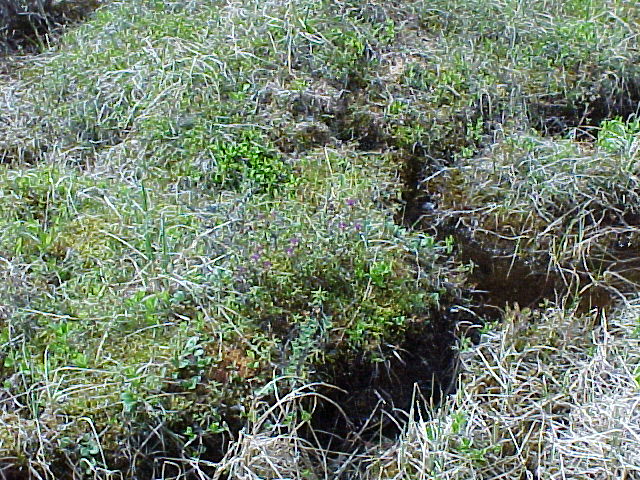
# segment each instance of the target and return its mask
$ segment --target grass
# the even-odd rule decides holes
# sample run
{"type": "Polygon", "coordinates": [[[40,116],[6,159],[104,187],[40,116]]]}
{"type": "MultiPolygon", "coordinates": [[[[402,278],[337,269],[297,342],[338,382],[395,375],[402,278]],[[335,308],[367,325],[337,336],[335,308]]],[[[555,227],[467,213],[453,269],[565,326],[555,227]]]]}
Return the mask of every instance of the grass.
{"type": "Polygon", "coordinates": [[[636,134],[632,133],[633,121],[628,125],[618,120],[604,121],[595,143],[544,138],[538,134],[519,133],[495,143],[482,154],[440,171],[425,187],[440,198],[444,212],[439,221],[448,224],[464,225],[476,240],[514,260],[534,262],[541,269],[561,273],[566,283],[585,287],[585,283],[605,285],[620,296],[636,290],[637,276],[633,273],[638,232],[637,219],[638,170],[635,150],[636,134]]]}
{"type": "Polygon", "coordinates": [[[495,478],[506,475],[520,478],[535,474],[546,478],[600,478],[633,477],[639,473],[636,443],[637,414],[632,406],[637,390],[637,305],[632,305],[618,313],[615,320],[595,315],[583,316],[554,307],[537,313],[517,310],[508,312],[501,327],[484,335],[480,344],[461,353],[465,374],[460,378],[464,387],[432,416],[419,418],[408,424],[399,442],[371,453],[365,460],[364,473],[358,478],[495,478]]]}
{"type": "MultiPolygon", "coordinates": [[[[635,3],[618,0],[386,2],[282,0],[234,2],[164,2],[139,0],[107,3],[34,54],[11,57],[0,84],[2,106],[0,148],[0,294],[0,478],[351,478],[372,479],[542,477],[634,478],[639,468],[634,446],[637,418],[630,405],[636,382],[638,195],[638,43],[634,33],[640,21],[635,3]],[[374,418],[372,411],[350,411],[331,383],[365,364],[371,376],[364,391],[366,408],[392,412],[401,392],[381,391],[385,375],[391,378],[408,359],[432,369],[437,360],[423,336],[462,367],[457,393],[444,395],[439,409],[418,407],[399,425],[400,435],[361,436],[345,453],[328,450],[317,420],[329,403],[355,429],[354,418],[374,418]],[[501,256],[564,279],[557,303],[506,308],[501,324],[481,326],[463,242],[469,238],[496,262],[501,256]],[[591,286],[601,287],[621,301],[612,310],[584,312],[575,307],[591,286]],[[458,332],[458,350],[449,352],[453,331],[458,332]],[[483,327],[476,346],[469,341],[483,327]]],[[[418,398],[435,395],[419,377],[405,380],[418,398]]]]}

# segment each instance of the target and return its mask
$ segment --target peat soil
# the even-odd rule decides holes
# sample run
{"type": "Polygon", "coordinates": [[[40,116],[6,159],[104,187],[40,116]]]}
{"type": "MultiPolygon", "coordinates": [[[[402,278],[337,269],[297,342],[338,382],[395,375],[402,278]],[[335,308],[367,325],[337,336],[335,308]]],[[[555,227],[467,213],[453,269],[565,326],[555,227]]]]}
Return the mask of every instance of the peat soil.
{"type": "Polygon", "coordinates": [[[11,11],[16,9],[12,1],[5,2],[0,7],[7,10],[0,13],[4,13],[0,18],[5,24],[0,26],[0,72],[7,67],[2,65],[3,57],[15,55],[32,55],[40,53],[45,49],[59,36],[66,26],[76,24],[84,20],[102,4],[101,0],[77,0],[62,2],[43,2],[40,9],[35,1],[29,10],[21,11],[11,11]]]}
{"type": "Polygon", "coordinates": [[[627,119],[640,113],[640,78],[620,79],[618,85],[612,88],[602,87],[589,103],[585,102],[574,104],[562,98],[550,98],[544,101],[529,105],[529,115],[532,126],[542,134],[552,136],[564,136],[574,131],[579,140],[594,140],[597,129],[604,120],[618,117],[627,119]]]}
{"type": "MultiPolygon", "coordinates": [[[[567,294],[568,288],[562,276],[541,266],[515,260],[502,252],[494,251],[473,240],[468,232],[453,227],[441,226],[434,233],[440,241],[450,236],[454,239],[455,249],[453,255],[457,264],[475,266],[469,270],[465,292],[458,298],[449,299],[442,308],[433,310],[428,317],[410,329],[403,341],[384,352],[385,361],[373,361],[362,356],[352,355],[323,368],[319,373],[330,384],[336,387],[319,392],[330,400],[317,406],[312,418],[309,439],[332,451],[353,452],[382,437],[393,437],[399,433],[410,412],[416,412],[420,403],[436,407],[445,396],[455,391],[458,375],[457,345],[459,341],[461,323],[470,326],[462,333],[474,340],[483,320],[499,319],[507,305],[534,308],[546,300],[555,301],[567,294]]],[[[531,115],[542,120],[531,122],[542,132],[549,135],[565,134],[572,129],[588,135],[604,120],[616,116],[628,117],[637,113],[640,100],[640,82],[630,82],[624,87],[626,94],[621,98],[603,95],[589,105],[574,106],[560,100],[531,106],[531,115]]],[[[438,214],[437,201],[420,190],[426,162],[431,161],[421,152],[414,151],[405,161],[403,205],[396,217],[396,222],[406,227],[433,233],[433,220],[438,214]]],[[[0,39],[0,60],[3,52],[38,52],[43,38],[53,35],[66,22],[77,21],[91,11],[87,9],[76,14],[52,12],[50,19],[28,26],[4,40],[0,39]]],[[[614,298],[605,288],[593,287],[583,297],[582,309],[600,308],[605,309],[612,305],[614,298]]],[[[364,151],[383,147],[386,140],[377,128],[359,135],[360,146],[364,151]]],[[[218,461],[226,450],[227,441],[206,445],[206,457],[212,461],[218,461]]],[[[29,479],[30,474],[10,468],[3,470],[0,464],[0,480],[29,479]]],[[[623,266],[627,269],[640,271],[637,255],[631,255],[623,266]]],[[[159,439],[158,459],[166,455],[159,439]]],[[[329,130],[345,130],[343,125],[331,125],[329,130]]]]}
{"type": "MultiPolygon", "coordinates": [[[[454,246],[453,256],[457,265],[470,265],[462,297],[450,301],[447,307],[433,312],[422,327],[414,329],[384,362],[374,362],[359,358],[337,362],[323,371],[327,381],[340,389],[323,392],[330,400],[315,411],[312,423],[314,433],[328,449],[351,452],[381,437],[393,437],[400,431],[410,412],[416,412],[420,403],[436,407],[444,396],[455,391],[458,374],[457,346],[462,336],[477,342],[483,322],[498,320],[503,316],[505,309],[516,305],[521,308],[538,308],[547,301],[558,304],[575,293],[578,303],[575,307],[578,313],[611,308],[616,303],[618,290],[596,285],[585,275],[569,279],[560,272],[549,270],[548,265],[515,258],[507,252],[495,250],[475,240],[470,232],[451,223],[439,223],[438,201],[420,188],[428,164],[448,164],[456,156],[452,153],[438,161],[418,150],[405,157],[403,203],[396,216],[396,223],[412,229],[424,231],[441,240],[452,237],[454,246]]],[[[604,120],[617,117],[630,118],[638,114],[640,99],[640,81],[627,81],[615,96],[602,92],[590,104],[574,105],[560,101],[530,105],[531,124],[544,135],[576,135],[583,141],[594,140],[597,128],[604,120]]],[[[632,282],[640,283],[640,257],[635,248],[620,247],[614,259],[592,259],[595,271],[599,261],[611,271],[632,282]]]]}
{"type": "Polygon", "coordinates": [[[335,387],[322,392],[331,402],[324,402],[314,413],[312,421],[312,434],[327,450],[352,452],[381,436],[394,437],[400,432],[411,411],[417,413],[420,404],[437,406],[444,396],[455,391],[458,367],[457,356],[455,347],[457,342],[453,327],[457,322],[457,309],[451,308],[434,312],[420,324],[408,332],[403,343],[398,346],[389,346],[384,361],[372,361],[361,356],[334,362],[331,366],[324,368],[322,375],[335,387]]]}

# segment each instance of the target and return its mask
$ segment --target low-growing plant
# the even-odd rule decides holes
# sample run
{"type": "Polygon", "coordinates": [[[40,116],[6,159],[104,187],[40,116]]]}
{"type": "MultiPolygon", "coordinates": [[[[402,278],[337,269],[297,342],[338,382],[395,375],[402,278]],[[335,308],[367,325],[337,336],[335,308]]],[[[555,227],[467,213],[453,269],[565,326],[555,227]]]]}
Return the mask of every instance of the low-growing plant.
{"type": "MultiPolygon", "coordinates": [[[[455,301],[466,269],[464,234],[484,248],[491,261],[512,261],[566,275],[587,273],[590,282],[618,288],[615,277],[633,281],[633,253],[638,240],[637,121],[627,115],[635,102],[638,10],[630,2],[581,1],[545,2],[450,0],[391,2],[324,1],[170,2],[136,0],[104,4],[87,23],[67,32],[45,55],[26,61],[0,80],[0,211],[0,471],[29,471],[40,478],[240,478],[331,478],[420,478],[441,475],[487,478],[511,452],[534,437],[499,422],[517,419],[481,410],[487,405],[503,413],[517,407],[512,390],[495,395],[495,378],[503,388],[527,376],[502,377],[515,354],[528,369],[532,351],[566,368],[563,359],[537,347],[549,343],[565,354],[556,323],[538,316],[545,328],[524,328],[498,362],[493,345],[475,359],[473,393],[484,401],[463,405],[441,424],[408,416],[418,448],[367,459],[372,468],[328,459],[299,434],[312,425],[316,402],[330,403],[324,383],[364,362],[381,378],[406,372],[402,390],[417,380],[415,395],[435,398],[436,380],[424,378],[449,351],[454,320],[481,321],[455,301]],[[587,142],[591,122],[600,126],[595,145],[587,142]],[[509,432],[498,445],[487,432],[509,432]]],[[[563,382],[517,384],[535,399],[531,405],[548,405],[546,394],[563,382]]],[[[363,388],[390,411],[397,408],[391,394],[374,389],[374,374],[363,388]]],[[[565,421],[547,431],[528,421],[531,409],[522,412],[527,432],[561,431],[565,421]]],[[[529,476],[530,458],[518,457],[513,470],[529,476]]],[[[460,355],[472,355],[474,342],[461,340],[460,355]]]]}
{"type": "Polygon", "coordinates": [[[629,117],[626,121],[619,117],[603,121],[598,132],[597,145],[601,148],[612,153],[621,153],[632,156],[640,147],[640,119],[635,117],[629,117]]]}

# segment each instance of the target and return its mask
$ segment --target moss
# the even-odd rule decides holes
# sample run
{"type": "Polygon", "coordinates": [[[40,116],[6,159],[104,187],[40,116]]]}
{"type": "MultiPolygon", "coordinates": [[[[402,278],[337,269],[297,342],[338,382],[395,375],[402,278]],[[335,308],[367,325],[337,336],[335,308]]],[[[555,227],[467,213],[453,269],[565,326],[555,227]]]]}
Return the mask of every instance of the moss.
{"type": "Polygon", "coordinates": [[[157,477],[150,460],[159,451],[208,460],[220,454],[224,440],[249,422],[256,392],[325,379],[321,366],[360,361],[394,365],[415,334],[426,338],[415,344],[426,350],[435,345],[451,356],[448,318],[443,312],[455,298],[466,271],[441,225],[468,222],[471,234],[501,237],[493,246],[531,262],[551,253],[559,269],[579,263],[589,248],[604,251],[614,242],[635,246],[637,232],[618,229],[637,226],[635,154],[637,127],[632,119],[606,120],[595,143],[551,137],[618,109],[623,117],[635,99],[637,38],[629,36],[627,26],[638,24],[637,11],[624,2],[492,2],[447,0],[395,2],[314,2],[176,3],[139,0],[106,4],[85,24],[67,32],[47,54],[16,72],[0,154],[10,160],[0,166],[0,256],[0,280],[7,280],[0,301],[10,306],[0,313],[3,389],[11,396],[29,395],[30,405],[0,411],[11,431],[30,432],[41,410],[51,415],[51,433],[41,457],[35,458],[36,446],[11,440],[0,444],[0,456],[11,456],[41,472],[49,464],[80,477],[112,468],[126,476],[157,477]],[[422,215],[425,234],[407,226],[422,215]],[[592,243],[585,243],[584,231],[595,232],[592,243]],[[617,231],[588,230],[597,224],[617,231]],[[393,220],[405,216],[407,227],[393,220]]]}

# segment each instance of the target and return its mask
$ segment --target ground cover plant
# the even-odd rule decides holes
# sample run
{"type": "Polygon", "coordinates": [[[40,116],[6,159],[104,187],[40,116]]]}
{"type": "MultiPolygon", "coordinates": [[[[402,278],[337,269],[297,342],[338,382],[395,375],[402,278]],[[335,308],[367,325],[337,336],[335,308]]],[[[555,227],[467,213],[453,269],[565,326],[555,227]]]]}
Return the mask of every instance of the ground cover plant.
{"type": "Polygon", "coordinates": [[[158,2],[158,0],[107,1],[83,22],[25,55],[12,38],[2,39],[12,55],[0,80],[0,417],[0,478],[278,479],[553,478],[634,478],[639,475],[637,390],[639,193],[638,170],[640,79],[638,69],[638,5],[623,0],[381,2],[281,0],[158,2]]]}

